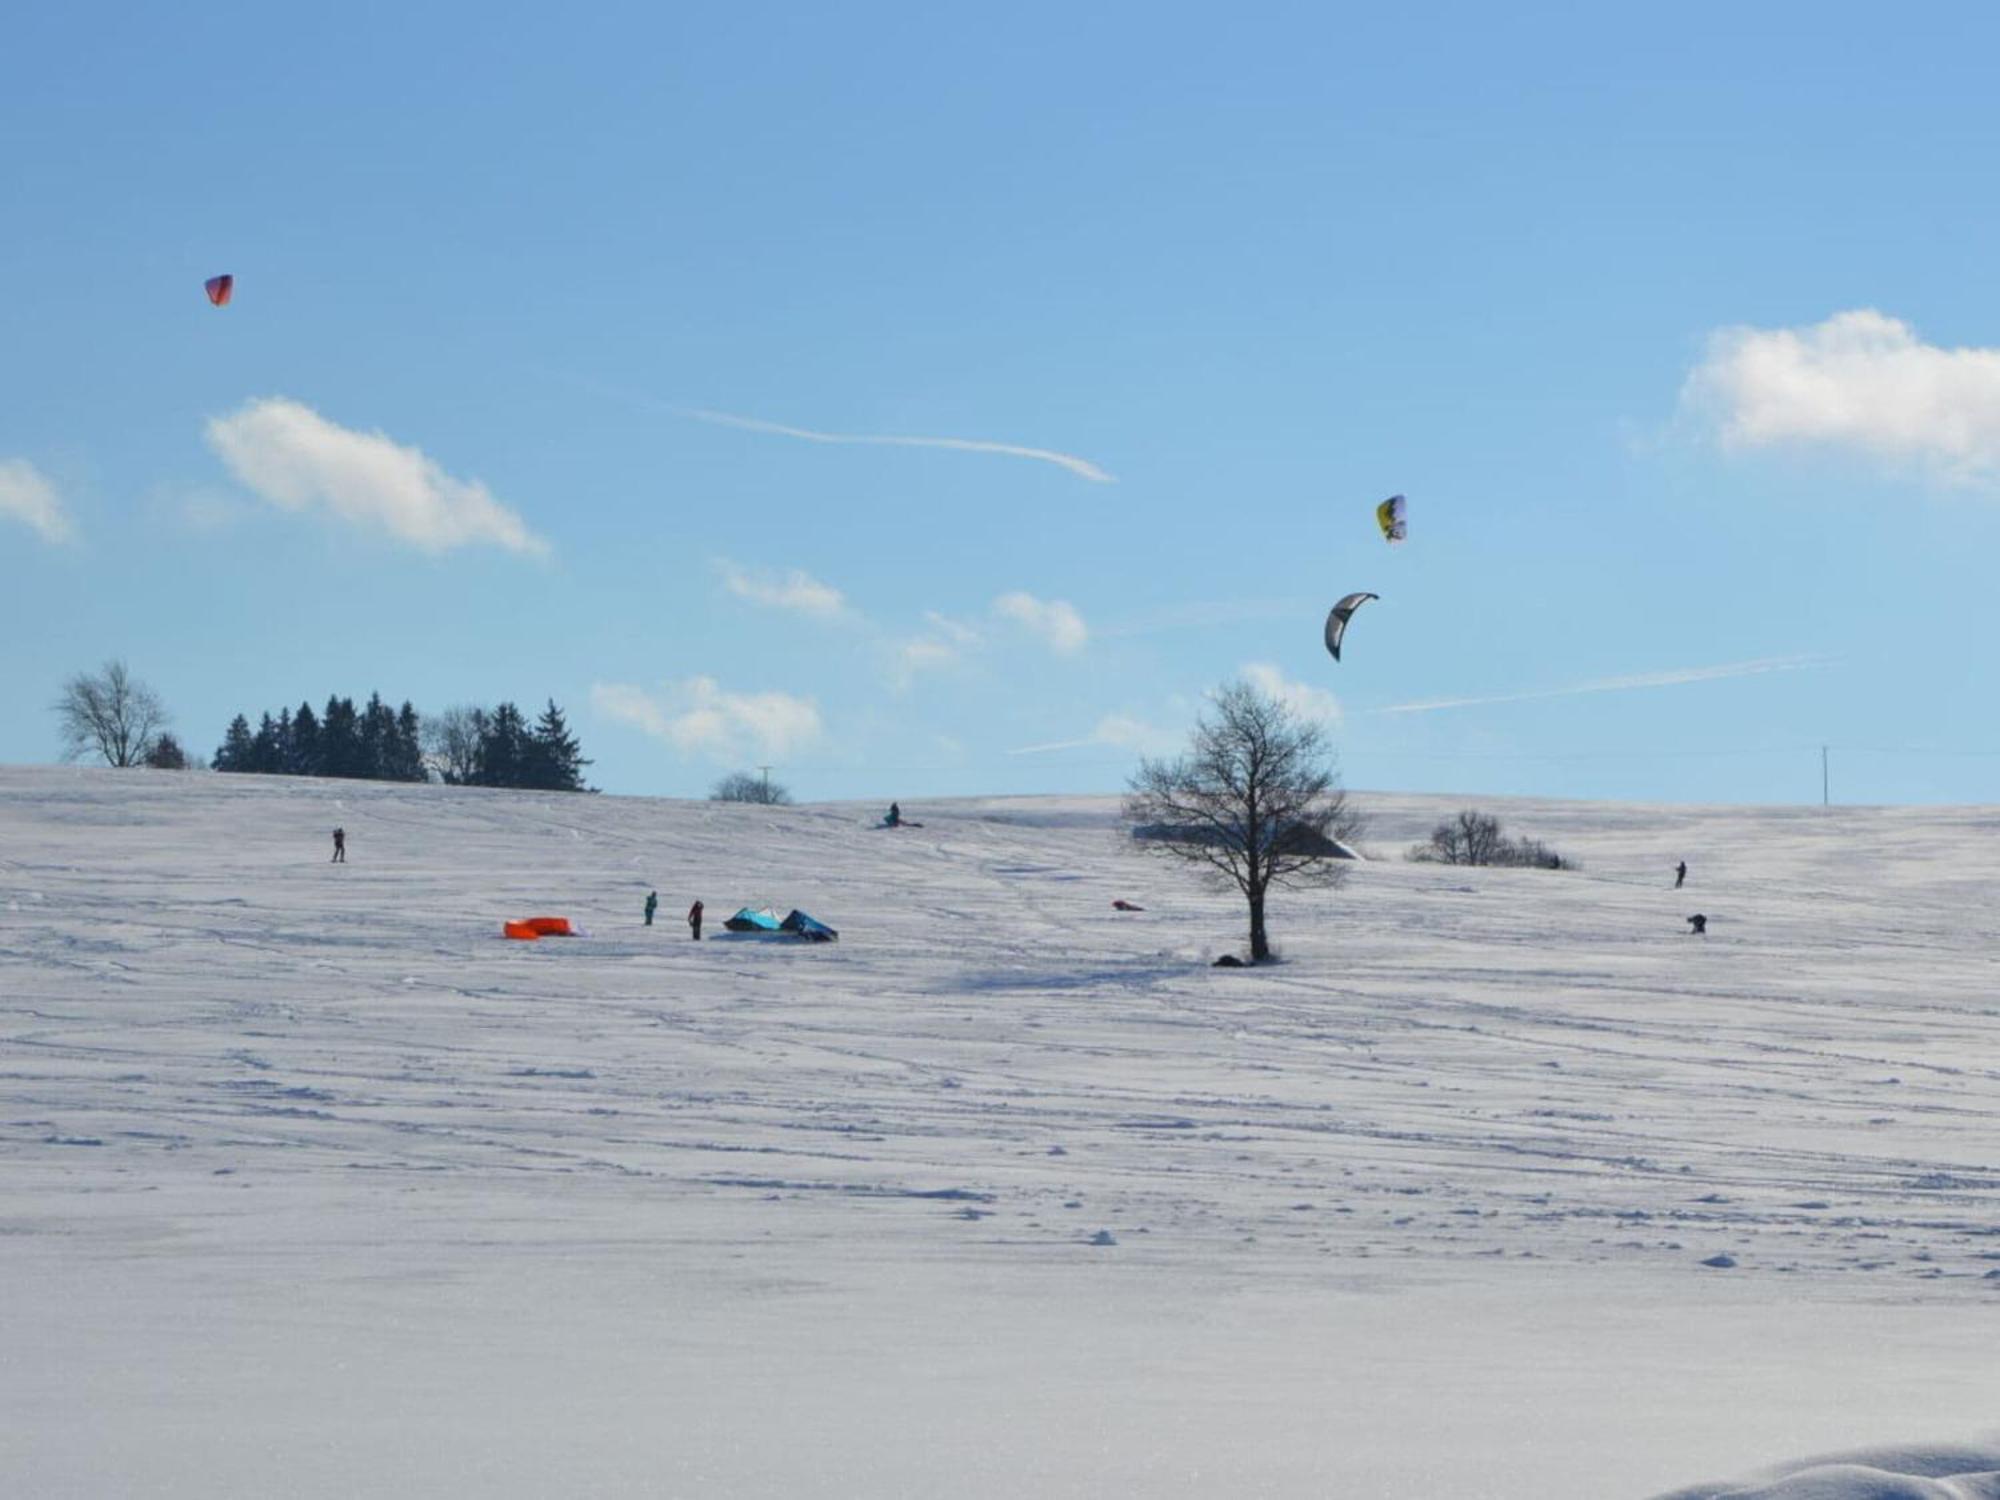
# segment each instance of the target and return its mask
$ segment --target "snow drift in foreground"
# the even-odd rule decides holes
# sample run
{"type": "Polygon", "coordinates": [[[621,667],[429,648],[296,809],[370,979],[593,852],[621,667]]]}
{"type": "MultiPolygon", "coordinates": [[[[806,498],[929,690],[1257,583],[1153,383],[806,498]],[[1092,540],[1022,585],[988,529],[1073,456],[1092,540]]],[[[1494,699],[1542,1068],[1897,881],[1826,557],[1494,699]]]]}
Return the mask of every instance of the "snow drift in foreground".
{"type": "MultiPolygon", "coordinates": [[[[1243,906],[1136,852],[1106,798],[999,799],[905,807],[923,829],[879,830],[880,807],[773,808],[206,775],[0,768],[0,1470],[18,1495],[894,1495],[1616,1500],[1798,1454],[1900,1440],[1931,1456],[1991,1428],[2000,1244],[2000,816],[1988,809],[1711,809],[1490,801],[1509,827],[1582,862],[1579,872],[1446,869],[1396,857],[1464,799],[1356,795],[1374,824],[1345,889],[1273,901],[1274,967],[1224,972],[1209,962],[1243,943],[1243,906]],[[806,909],[841,932],[829,945],[689,941],[679,914],[698,896],[715,919],[743,905],[806,909]],[[592,937],[508,943],[503,918],[566,915],[592,937]]],[[[1786,1500],[1872,1494],[1853,1465],[1758,1481],[1786,1500]]],[[[1971,1471],[1904,1464],[1907,1481],[1981,1494],[1971,1471]]]]}
{"type": "Polygon", "coordinates": [[[1662,1496],[1657,1500],[2000,1500],[2000,1444],[1978,1447],[1956,1446],[1880,1449],[1832,1456],[1779,1467],[1752,1480],[1738,1484],[1699,1485],[1662,1496]]]}

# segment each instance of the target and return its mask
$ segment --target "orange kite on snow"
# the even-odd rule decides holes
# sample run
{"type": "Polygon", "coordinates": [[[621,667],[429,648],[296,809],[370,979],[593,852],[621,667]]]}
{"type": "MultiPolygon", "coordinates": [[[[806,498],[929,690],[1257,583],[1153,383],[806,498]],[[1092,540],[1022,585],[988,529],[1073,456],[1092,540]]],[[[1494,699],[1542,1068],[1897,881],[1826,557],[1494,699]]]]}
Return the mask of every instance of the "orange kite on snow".
{"type": "Polygon", "coordinates": [[[510,939],[533,941],[546,936],[582,936],[584,932],[567,918],[558,916],[540,916],[503,922],[503,935],[510,939]]]}

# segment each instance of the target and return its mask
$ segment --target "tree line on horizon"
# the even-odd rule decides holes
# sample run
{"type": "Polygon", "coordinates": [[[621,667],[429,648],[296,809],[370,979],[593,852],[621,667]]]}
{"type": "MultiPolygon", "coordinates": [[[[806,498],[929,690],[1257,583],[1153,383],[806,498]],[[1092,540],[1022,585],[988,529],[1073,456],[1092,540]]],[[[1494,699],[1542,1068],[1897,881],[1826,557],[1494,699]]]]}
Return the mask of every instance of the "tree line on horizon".
{"type": "Polygon", "coordinates": [[[433,716],[420,715],[408,700],[393,711],[375,692],[359,710],[351,698],[331,695],[319,714],[305,701],[295,710],[265,711],[253,730],[246,715],[236,714],[210,764],[215,771],[410,782],[438,779],[452,785],[585,792],[582,769],[590,764],[553,699],[533,725],[511,701],[492,707],[456,706],[433,716]]]}

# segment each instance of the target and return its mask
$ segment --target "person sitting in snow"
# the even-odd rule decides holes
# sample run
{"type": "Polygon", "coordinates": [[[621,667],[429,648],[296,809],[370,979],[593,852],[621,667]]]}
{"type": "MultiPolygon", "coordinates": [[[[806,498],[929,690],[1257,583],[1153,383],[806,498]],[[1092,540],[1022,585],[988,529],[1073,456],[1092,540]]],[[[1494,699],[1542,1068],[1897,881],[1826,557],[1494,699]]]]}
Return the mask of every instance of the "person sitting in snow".
{"type": "Polygon", "coordinates": [[[1691,925],[1691,935],[1705,935],[1707,918],[1705,914],[1692,914],[1686,919],[1691,925]]]}
{"type": "Polygon", "coordinates": [[[893,800],[884,820],[885,826],[893,828],[899,826],[901,822],[900,806],[893,800]]]}

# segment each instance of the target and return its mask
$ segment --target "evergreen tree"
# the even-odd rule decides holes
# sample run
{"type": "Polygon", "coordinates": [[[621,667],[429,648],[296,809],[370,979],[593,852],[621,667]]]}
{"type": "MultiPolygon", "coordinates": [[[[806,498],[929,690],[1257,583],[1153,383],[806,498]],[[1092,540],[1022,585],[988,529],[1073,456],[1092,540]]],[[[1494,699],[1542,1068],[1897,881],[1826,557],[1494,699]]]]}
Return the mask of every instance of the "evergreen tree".
{"type": "Polygon", "coordinates": [[[169,730],[160,734],[145,757],[143,763],[149,767],[168,770],[185,770],[188,766],[186,755],[173,734],[169,730]]]}
{"type": "Polygon", "coordinates": [[[319,721],[308,702],[303,701],[291,721],[291,754],[288,768],[293,775],[314,776],[321,774],[322,753],[319,721]]]}
{"type": "Polygon", "coordinates": [[[503,702],[488,716],[481,741],[480,768],[476,784],[493,787],[518,787],[524,785],[523,775],[531,769],[530,734],[518,707],[510,702],[503,702]]]}
{"type": "Polygon", "coordinates": [[[278,774],[294,774],[292,767],[295,757],[295,751],[292,720],[289,710],[281,707],[275,728],[274,742],[276,754],[276,764],[273,769],[278,774]]]}
{"type": "Polygon", "coordinates": [[[528,775],[522,784],[541,789],[572,791],[584,791],[581,770],[592,762],[580,756],[580,743],[568,731],[563,714],[551,698],[531,734],[528,749],[528,775]]]}
{"type": "Polygon", "coordinates": [[[214,770],[221,772],[244,772],[249,770],[253,751],[253,739],[247,720],[242,714],[237,714],[229,725],[222,746],[216,751],[211,763],[214,770]]]}
{"type": "Polygon", "coordinates": [[[266,711],[261,717],[259,728],[253,738],[249,763],[246,769],[259,774],[279,774],[284,770],[276,722],[266,711]]]}
{"type": "Polygon", "coordinates": [[[361,767],[362,752],[356,713],[352,700],[329,696],[320,725],[320,775],[339,778],[353,778],[367,774],[361,767]]]}
{"type": "Polygon", "coordinates": [[[393,772],[396,730],[395,714],[381,701],[379,693],[372,693],[359,719],[359,754],[357,775],[368,779],[387,780],[398,779],[393,772]]]}
{"type": "Polygon", "coordinates": [[[389,779],[419,783],[428,780],[423,758],[422,721],[411,703],[405,700],[397,716],[392,768],[389,779]]]}

